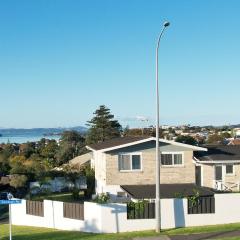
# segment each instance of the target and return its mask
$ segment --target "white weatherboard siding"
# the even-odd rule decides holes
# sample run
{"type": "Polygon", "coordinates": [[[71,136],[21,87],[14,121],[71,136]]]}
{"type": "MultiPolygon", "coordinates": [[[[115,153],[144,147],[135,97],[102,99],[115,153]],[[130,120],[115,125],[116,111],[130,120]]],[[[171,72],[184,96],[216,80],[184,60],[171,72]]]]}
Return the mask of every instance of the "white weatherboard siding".
{"type": "MultiPolygon", "coordinates": [[[[77,220],[65,218],[63,216],[63,204],[64,203],[46,200],[44,202],[44,217],[39,217],[26,214],[26,202],[24,199],[21,204],[12,205],[12,222],[16,225],[22,225],[44,227],[66,230],[74,230],[86,232],[103,233],[109,233],[133,231],[151,230],[155,228],[155,219],[127,220],[127,209],[126,204],[119,204],[115,203],[102,205],[89,202],[84,202],[84,220],[77,220]]],[[[161,199],[161,206],[162,228],[165,229],[179,227],[201,226],[208,225],[233,223],[240,222],[240,209],[239,205],[240,201],[240,194],[215,194],[215,214],[187,214],[187,199],[161,199]]]]}

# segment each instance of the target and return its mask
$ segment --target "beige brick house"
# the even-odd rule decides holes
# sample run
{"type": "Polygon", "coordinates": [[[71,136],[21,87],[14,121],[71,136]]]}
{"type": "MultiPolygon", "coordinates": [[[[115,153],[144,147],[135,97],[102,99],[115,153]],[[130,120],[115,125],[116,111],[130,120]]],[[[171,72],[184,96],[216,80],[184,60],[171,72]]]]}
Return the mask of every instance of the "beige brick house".
{"type": "MultiPolygon", "coordinates": [[[[124,137],[114,139],[101,143],[88,146],[86,147],[92,151],[91,165],[95,168],[96,190],[96,194],[104,193],[108,193],[112,196],[122,196],[127,188],[124,186],[138,186],[155,185],[155,147],[156,141],[154,137],[124,137]]],[[[196,180],[194,154],[197,151],[204,152],[208,149],[161,139],[160,140],[161,164],[160,177],[161,184],[168,185],[166,189],[170,188],[170,184],[173,188],[177,183],[180,189],[180,184],[183,184],[191,186],[195,184],[196,180]]]]}
{"type": "Polygon", "coordinates": [[[240,145],[219,145],[217,146],[206,146],[208,150],[207,152],[194,152],[194,159],[196,166],[196,177],[199,185],[211,188],[222,191],[240,191],[240,145]]]}

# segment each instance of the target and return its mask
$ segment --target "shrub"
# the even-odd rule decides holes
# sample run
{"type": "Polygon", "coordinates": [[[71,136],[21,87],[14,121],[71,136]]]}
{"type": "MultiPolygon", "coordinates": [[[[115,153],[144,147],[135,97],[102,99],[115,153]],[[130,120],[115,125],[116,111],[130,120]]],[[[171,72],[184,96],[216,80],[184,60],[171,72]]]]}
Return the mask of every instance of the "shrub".
{"type": "Polygon", "coordinates": [[[15,174],[11,176],[10,181],[10,186],[14,187],[15,188],[19,188],[26,187],[27,179],[28,181],[27,176],[23,175],[15,174]]]}
{"type": "Polygon", "coordinates": [[[74,188],[72,192],[72,196],[74,200],[78,200],[80,197],[79,193],[79,189],[75,188],[74,188]]]}
{"type": "Polygon", "coordinates": [[[99,195],[98,194],[94,200],[96,202],[100,204],[102,204],[106,203],[110,200],[110,196],[108,194],[102,193],[99,195]]]}

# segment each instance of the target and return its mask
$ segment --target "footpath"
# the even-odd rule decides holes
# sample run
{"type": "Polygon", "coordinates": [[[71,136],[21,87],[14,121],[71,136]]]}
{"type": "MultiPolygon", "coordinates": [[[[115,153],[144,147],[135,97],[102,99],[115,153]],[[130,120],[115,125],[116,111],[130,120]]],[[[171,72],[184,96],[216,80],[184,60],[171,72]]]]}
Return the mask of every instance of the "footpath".
{"type": "Polygon", "coordinates": [[[226,239],[230,238],[238,239],[240,240],[240,230],[236,230],[234,231],[220,232],[202,233],[198,234],[180,235],[165,235],[157,237],[151,237],[137,238],[132,239],[134,240],[198,240],[217,239],[226,239]]]}

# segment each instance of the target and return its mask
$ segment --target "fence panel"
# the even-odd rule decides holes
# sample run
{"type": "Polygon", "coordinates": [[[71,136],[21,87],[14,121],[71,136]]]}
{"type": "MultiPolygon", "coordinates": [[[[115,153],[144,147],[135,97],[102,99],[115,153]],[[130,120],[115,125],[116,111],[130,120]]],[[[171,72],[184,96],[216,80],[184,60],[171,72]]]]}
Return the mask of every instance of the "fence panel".
{"type": "Polygon", "coordinates": [[[73,219],[84,220],[84,204],[76,203],[68,203],[64,202],[63,205],[63,214],[64,218],[69,218],[73,219]]]}
{"type": "Polygon", "coordinates": [[[134,203],[132,202],[127,204],[127,219],[151,219],[155,218],[155,203],[150,203],[146,202],[134,203]]]}
{"type": "Polygon", "coordinates": [[[33,201],[27,200],[26,203],[26,214],[38,216],[44,217],[44,206],[43,202],[39,201],[33,201]]]}
{"type": "Polygon", "coordinates": [[[215,213],[215,200],[214,196],[209,196],[207,197],[200,197],[194,201],[194,202],[189,199],[188,200],[188,214],[200,214],[215,213]]]}

